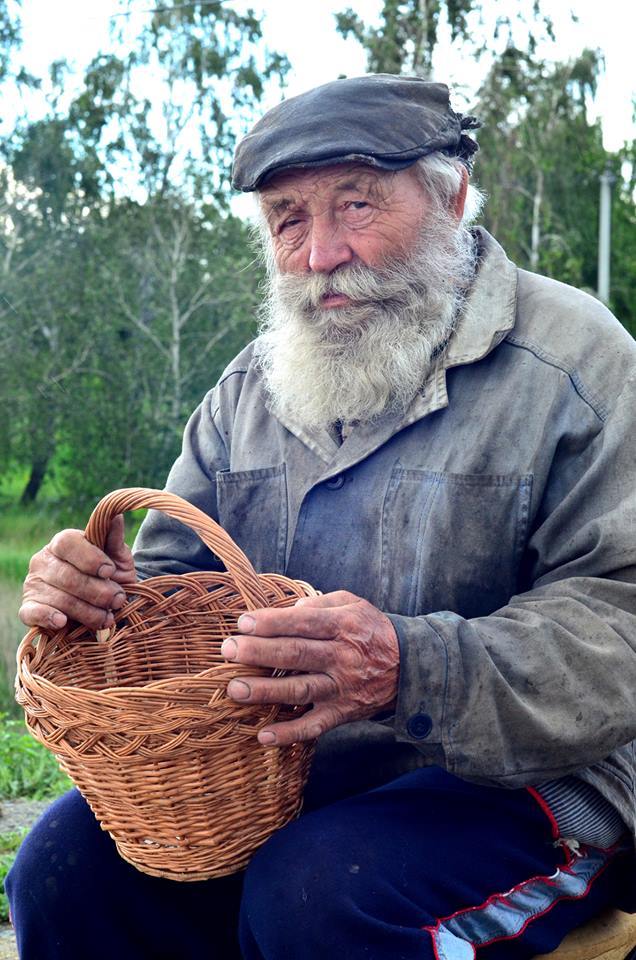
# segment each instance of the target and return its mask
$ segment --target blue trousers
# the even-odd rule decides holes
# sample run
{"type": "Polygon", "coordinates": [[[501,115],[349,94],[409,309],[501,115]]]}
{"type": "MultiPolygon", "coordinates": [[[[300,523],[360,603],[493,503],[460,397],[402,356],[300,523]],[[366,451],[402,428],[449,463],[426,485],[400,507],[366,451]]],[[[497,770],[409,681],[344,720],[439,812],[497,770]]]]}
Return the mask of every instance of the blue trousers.
{"type": "Polygon", "coordinates": [[[425,768],[405,775],[381,787],[316,808],[277,833],[257,852],[245,874],[197,883],[182,883],[149,877],[123,861],[77,791],[72,791],[51,805],[23,843],[6,883],[21,960],[235,960],[322,960],[330,954],[349,960],[519,960],[554,949],[567,932],[618,900],[633,858],[625,851],[582,848],[576,857],[556,841],[550,817],[529,791],[491,788],[463,782],[437,768],[425,768]]]}

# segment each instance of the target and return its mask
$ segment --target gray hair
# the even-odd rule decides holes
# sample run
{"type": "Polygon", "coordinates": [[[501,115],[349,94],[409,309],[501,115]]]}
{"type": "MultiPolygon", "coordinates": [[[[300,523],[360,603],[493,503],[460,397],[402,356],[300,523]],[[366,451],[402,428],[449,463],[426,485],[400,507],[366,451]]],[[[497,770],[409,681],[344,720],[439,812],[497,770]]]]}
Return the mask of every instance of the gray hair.
{"type": "MultiPolygon", "coordinates": [[[[434,152],[419,159],[413,166],[418,181],[434,204],[441,210],[448,210],[458,193],[461,187],[465,165],[455,158],[446,155],[440,152],[434,152]]],[[[463,225],[468,225],[476,220],[482,209],[487,196],[476,186],[469,181],[462,221],[463,225]]]]}

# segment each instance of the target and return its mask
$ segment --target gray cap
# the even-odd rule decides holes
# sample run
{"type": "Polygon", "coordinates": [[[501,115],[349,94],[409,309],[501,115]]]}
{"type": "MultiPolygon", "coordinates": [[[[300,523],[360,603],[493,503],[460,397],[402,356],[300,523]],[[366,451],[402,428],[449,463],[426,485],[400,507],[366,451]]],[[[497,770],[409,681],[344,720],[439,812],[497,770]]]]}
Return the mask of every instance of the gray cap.
{"type": "Polygon", "coordinates": [[[389,170],[402,170],[429,153],[439,151],[458,158],[470,169],[473,155],[478,149],[476,142],[463,131],[480,126],[476,118],[455,113],[450,107],[448,86],[417,78],[385,74],[373,74],[355,78],[339,79],[283,101],[264,115],[237,146],[232,171],[232,186],[245,192],[256,190],[275,174],[288,169],[310,167],[347,162],[358,162],[389,170]]]}

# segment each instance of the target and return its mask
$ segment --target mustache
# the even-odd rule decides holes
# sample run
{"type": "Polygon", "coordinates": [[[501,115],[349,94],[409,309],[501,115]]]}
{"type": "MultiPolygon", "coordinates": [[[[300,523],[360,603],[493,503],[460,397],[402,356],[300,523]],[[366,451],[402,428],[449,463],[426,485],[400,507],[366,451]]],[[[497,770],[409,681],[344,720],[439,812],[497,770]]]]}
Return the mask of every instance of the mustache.
{"type": "MultiPolygon", "coordinates": [[[[373,267],[360,263],[344,264],[329,274],[319,274],[302,275],[287,273],[276,274],[275,282],[278,294],[297,309],[304,312],[312,312],[320,309],[321,301],[327,296],[341,294],[347,296],[352,302],[352,306],[382,305],[399,309],[409,300],[409,291],[404,282],[409,272],[404,261],[395,260],[380,267],[373,267]]],[[[409,276],[408,281],[413,289],[413,277],[409,276]]]]}

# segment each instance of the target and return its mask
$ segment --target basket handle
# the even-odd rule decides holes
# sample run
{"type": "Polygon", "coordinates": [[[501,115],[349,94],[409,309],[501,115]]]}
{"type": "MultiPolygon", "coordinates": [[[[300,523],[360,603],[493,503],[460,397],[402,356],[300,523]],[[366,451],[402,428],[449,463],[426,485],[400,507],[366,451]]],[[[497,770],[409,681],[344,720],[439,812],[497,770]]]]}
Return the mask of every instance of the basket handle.
{"type": "Polygon", "coordinates": [[[118,514],[136,509],[147,508],[156,509],[185,524],[198,534],[207,547],[220,558],[235,582],[247,609],[256,609],[267,605],[267,600],[261,588],[257,573],[246,556],[222,527],[199,509],[173,493],[147,488],[124,488],[112,492],[104,497],[96,506],[85,529],[85,537],[93,544],[103,550],[113,518],[118,514]]]}

